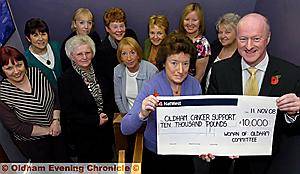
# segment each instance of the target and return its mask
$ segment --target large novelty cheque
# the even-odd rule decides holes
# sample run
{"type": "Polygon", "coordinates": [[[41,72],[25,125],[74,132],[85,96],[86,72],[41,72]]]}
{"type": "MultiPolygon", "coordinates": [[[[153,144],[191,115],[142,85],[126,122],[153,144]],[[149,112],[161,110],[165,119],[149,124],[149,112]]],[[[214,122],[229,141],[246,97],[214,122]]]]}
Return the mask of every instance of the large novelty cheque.
{"type": "Polygon", "coordinates": [[[158,154],[170,154],[197,155],[210,153],[216,155],[222,156],[239,155],[271,155],[272,149],[273,134],[275,121],[277,112],[276,101],[276,97],[248,96],[239,96],[235,95],[229,96],[214,96],[204,95],[202,96],[193,96],[159,97],[159,105],[157,108],[157,146],[158,154]]]}

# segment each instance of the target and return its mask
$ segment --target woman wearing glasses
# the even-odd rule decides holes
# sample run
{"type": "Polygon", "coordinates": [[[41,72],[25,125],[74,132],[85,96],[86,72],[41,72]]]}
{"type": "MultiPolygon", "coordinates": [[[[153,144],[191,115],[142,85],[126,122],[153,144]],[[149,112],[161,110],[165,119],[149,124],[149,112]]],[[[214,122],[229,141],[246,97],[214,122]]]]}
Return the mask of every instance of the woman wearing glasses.
{"type": "MultiPolygon", "coordinates": [[[[136,33],[131,29],[127,28],[127,22],[126,15],[124,10],[120,8],[113,7],[106,10],[103,16],[103,22],[105,27],[106,35],[99,49],[100,55],[100,61],[96,61],[96,69],[99,70],[102,75],[106,77],[106,80],[109,84],[109,86],[113,86],[114,69],[119,63],[117,56],[117,48],[120,41],[125,37],[131,37],[137,40],[136,33]]],[[[108,92],[111,97],[111,101],[108,102],[112,104],[111,105],[115,112],[118,112],[118,108],[114,100],[114,91],[112,87],[108,92]]]]}
{"type": "Polygon", "coordinates": [[[115,101],[117,105],[120,112],[122,113],[126,113],[130,110],[133,105],[134,101],[142,86],[145,81],[150,79],[158,70],[154,65],[147,61],[142,60],[142,50],[140,46],[134,38],[128,37],[124,37],[120,42],[118,46],[117,53],[117,57],[120,64],[114,68],[114,87],[115,101]]]}
{"type": "MultiPolygon", "coordinates": [[[[76,35],[88,35],[94,42],[97,49],[99,47],[101,43],[101,39],[99,35],[94,29],[94,17],[92,13],[89,9],[85,8],[79,8],[74,12],[72,20],[71,28],[72,32],[65,40],[62,45],[60,54],[61,56],[62,66],[63,72],[67,70],[70,67],[72,67],[69,59],[66,54],[65,49],[65,44],[68,39],[76,35]]],[[[94,56],[97,57],[99,56],[94,56]]]]}
{"type": "Polygon", "coordinates": [[[92,64],[92,60],[96,52],[95,45],[92,39],[86,35],[77,35],[70,38],[66,43],[65,49],[70,61],[72,63],[71,67],[63,75],[59,82],[59,92],[61,107],[62,117],[65,121],[64,123],[67,133],[67,140],[74,144],[75,150],[75,154],[78,158],[78,162],[111,162],[113,155],[112,147],[113,143],[112,117],[111,104],[107,102],[108,100],[107,90],[110,86],[107,85],[106,81],[100,73],[96,70],[92,64]]]}

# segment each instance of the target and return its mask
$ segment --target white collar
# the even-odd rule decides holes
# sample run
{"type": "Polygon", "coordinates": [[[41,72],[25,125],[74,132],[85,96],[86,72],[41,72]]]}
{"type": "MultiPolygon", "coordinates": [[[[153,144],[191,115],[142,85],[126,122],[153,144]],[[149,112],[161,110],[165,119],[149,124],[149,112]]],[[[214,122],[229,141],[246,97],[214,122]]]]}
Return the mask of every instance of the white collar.
{"type": "MultiPolygon", "coordinates": [[[[269,60],[269,57],[267,52],[264,58],[260,63],[255,66],[255,68],[256,68],[261,71],[265,72],[266,71],[269,60]]],[[[251,66],[247,64],[243,58],[242,58],[241,62],[242,70],[245,70],[249,68],[251,66]]]]}

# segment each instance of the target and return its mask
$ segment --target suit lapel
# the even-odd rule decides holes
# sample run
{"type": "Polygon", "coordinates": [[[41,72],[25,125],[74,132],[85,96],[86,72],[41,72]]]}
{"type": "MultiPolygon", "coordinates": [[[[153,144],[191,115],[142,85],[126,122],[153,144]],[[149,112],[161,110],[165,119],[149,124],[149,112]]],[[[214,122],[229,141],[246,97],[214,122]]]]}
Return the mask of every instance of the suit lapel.
{"type": "Polygon", "coordinates": [[[231,85],[231,87],[230,87],[234,95],[235,94],[243,94],[242,74],[241,61],[241,56],[239,54],[235,54],[235,56],[231,58],[232,62],[230,63],[231,65],[231,72],[229,78],[231,78],[228,83],[232,84],[231,85]]]}
{"type": "Polygon", "coordinates": [[[280,74],[279,73],[277,66],[274,62],[271,56],[270,55],[268,65],[265,73],[261,87],[261,89],[259,93],[260,96],[270,96],[272,91],[272,89],[271,80],[272,76],[280,74]]]}

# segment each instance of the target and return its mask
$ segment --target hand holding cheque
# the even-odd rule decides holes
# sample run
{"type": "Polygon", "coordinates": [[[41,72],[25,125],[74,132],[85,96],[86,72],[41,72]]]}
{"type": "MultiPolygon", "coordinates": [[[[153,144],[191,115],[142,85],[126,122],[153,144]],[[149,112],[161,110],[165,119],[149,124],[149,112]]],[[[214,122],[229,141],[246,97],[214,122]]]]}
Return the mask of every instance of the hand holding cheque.
{"type": "Polygon", "coordinates": [[[272,150],[273,131],[278,107],[278,110],[294,112],[297,108],[297,103],[299,99],[295,94],[287,94],[279,98],[271,97],[227,96],[212,96],[156,97],[152,94],[143,100],[142,107],[140,114],[140,119],[146,119],[151,112],[157,110],[157,129],[158,153],[163,154],[187,154],[191,155],[202,154],[207,154],[200,157],[207,160],[214,158],[214,155],[227,156],[234,158],[239,157],[234,155],[270,155],[272,150]],[[247,147],[247,152],[243,151],[247,147]]]}
{"type": "Polygon", "coordinates": [[[276,101],[276,97],[246,96],[230,96],[192,96],[170,97],[159,97],[159,101],[157,109],[157,149],[159,154],[179,154],[186,155],[209,154],[208,156],[213,157],[213,155],[223,156],[242,155],[271,155],[272,149],[273,133],[277,111],[276,101]]]}
{"type": "MultiPolygon", "coordinates": [[[[283,112],[287,112],[285,113],[289,114],[287,115],[292,117],[297,116],[298,113],[299,115],[300,105],[300,98],[295,95],[297,94],[291,93],[287,94],[286,94],[276,99],[276,104],[279,110],[283,112]]],[[[206,154],[208,155],[200,155],[199,157],[208,162],[214,159],[215,157],[215,156],[211,154],[206,154]]],[[[240,157],[238,156],[229,156],[229,158],[233,159],[238,158],[240,157]]]]}
{"type": "Polygon", "coordinates": [[[142,120],[146,119],[149,115],[150,113],[156,109],[156,105],[157,106],[159,101],[157,97],[153,95],[151,95],[147,97],[143,100],[142,105],[141,111],[139,115],[142,120]]]}

